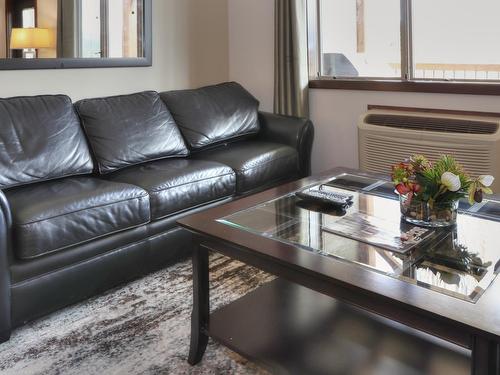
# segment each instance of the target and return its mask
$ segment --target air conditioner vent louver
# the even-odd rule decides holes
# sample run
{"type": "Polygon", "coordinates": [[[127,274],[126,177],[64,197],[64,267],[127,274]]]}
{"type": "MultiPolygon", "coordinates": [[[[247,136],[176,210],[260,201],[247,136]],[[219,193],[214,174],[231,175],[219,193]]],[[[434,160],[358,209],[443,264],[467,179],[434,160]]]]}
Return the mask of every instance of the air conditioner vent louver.
{"type": "Polygon", "coordinates": [[[472,115],[427,114],[420,112],[385,110],[378,109],[370,111],[361,116],[358,126],[359,134],[359,167],[365,171],[382,173],[388,175],[392,165],[408,158],[414,154],[426,155],[432,162],[444,154],[450,155],[456,158],[468,172],[473,177],[485,174],[490,174],[497,177],[492,189],[496,194],[500,194],[500,117],[483,117],[472,115]]]}
{"type": "Polygon", "coordinates": [[[466,119],[460,119],[436,117],[427,117],[411,116],[388,114],[369,114],[365,120],[367,124],[396,128],[415,130],[439,132],[451,133],[474,134],[494,134],[498,131],[499,127],[498,123],[483,121],[478,121],[466,119]]]}
{"type": "Polygon", "coordinates": [[[365,169],[374,172],[387,174],[390,170],[390,166],[406,159],[410,156],[415,153],[424,155],[432,161],[436,161],[442,154],[452,155],[460,162],[465,169],[476,176],[484,174],[491,174],[494,167],[491,152],[486,149],[482,149],[469,150],[462,146],[445,144],[436,147],[436,145],[416,145],[410,141],[399,140],[397,143],[392,139],[385,139],[375,136],[367,136],[365,142],[365,151],[371,156],[366,160],[365,169]]]}

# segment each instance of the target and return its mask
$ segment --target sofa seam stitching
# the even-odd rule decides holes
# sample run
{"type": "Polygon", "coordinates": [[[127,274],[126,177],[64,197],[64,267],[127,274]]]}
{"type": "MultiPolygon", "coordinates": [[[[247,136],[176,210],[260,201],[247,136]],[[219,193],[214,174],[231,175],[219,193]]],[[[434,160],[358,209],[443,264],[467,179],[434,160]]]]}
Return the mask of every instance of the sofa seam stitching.
{"type": "Polygon", "coordinates": [[[298,155],[287,155],[285,156],[284,156],[267,161],[248,168],[240,169],[236,171],[241,172],[245,172],[259,167],[273,162],[279,160],[283,159],[288,158],[296,157],[298,155]]]}
{"type": "Polygon", "coordinates": [[[27,226],[54,219],[64,216],[70,215],[91,209],[96,209],[104,207],[131,201],[134,200],[141,200],[148,197],[150,195],[146,194],[139,197],[135,197],[122,200],[105,204],[84,208],[74,211],[57,215],[42,219],[33,221],[26,223],[18,223],[14,222],[13,225],[16,226],[27,226]]]}
{"type": "MultiPolygon", "coordinates": [[[[2,190],[8,190],[17,188],[25,186],[32,186],[38,183],[48,182],[52,182],[63,179],[69,179],[75,177],[90,176],[92,172],[93,168],[89,170],[84,170],[82,167],[82,170],[57,176],[49,177],[44,177],[30,181],[19,182],[11,185],[2,185],[2,190]]],[[[92,157],[88,160],[92,162],[92,157]]]]}
{"type": "Polygon", "coordinates": [[[156,218],[151,218],[151,223],[158,222],[156,221],[167,219],[187,212],[191,210],[195,210],[204,206],[206,206],[235,197],[236,196],[236,192],[235,191],[230,195],[217,198],[210,201],[198,204],[196,206],[192,206],[181,210],[172,212],[166,215],[161,216],[156,218]]]}
{"type": "Polygon", "coordinates": [[[137,224],[132,225],[124,228],[115,230],[107,233],[95,236],[89,239],[80,241],[75,243],[63,246],[46,252],[40,253],[34,256],[26,257],[17,257],[21,260],[28,260],[26,261],[38,259],[45,256],[68,249],[72,247],[82,245],[90,242],[96,240],[115,234],[125,231],[139,228],[151,222],[151,218],[148,221],[137,224]]]}
{"type": "MultiPolygon", "coordinates": [[[[176,227],[171,230],[150,236],[146,237],[145,239],[141,239],[129,244],[126,244],[122,246],[105,253],[97,254],[91,258],[85,259],[67,266],[60,267],[54,270],[52,270],[28,279],[19,281],[13,284],[12,283],[12,288],[19,287],[26,283],[28,283],[39,278],[45,277],[59,271],[64,269],[73,268],[81,264],[84,264],[90,262],[95,259],[100,257],[107,256],[110,252],[122,250],[139,244],[147,240],[156,238],[161,236],[172,232],[178,230],[182,230],[182,227],[176,227]]],[[[145,224],[141,224],[131,229],[140,227],[145,224]]]]}
{"type": "Polygon", "coordinates": [[[259,193],[267,190],[271,188],[275,187],[278,182],[289,183],[295,181],[298,177],[298,175],[293,175],[296,177],[285,179],[281,177],[282,178],[277,178],[270,181],[264,185],[249,190],[245,190],[239,193],[237,193],[236,197],[240,198],[245,196],[259,193]]]}
{"type": "Polygon", "coordinates": [[[157,194],[162,192],[168,190],[180,187],[187,185],[193,184],[205,181],[212,179],[229,176],[234,175],[236,174],[233,170],[231,173],[229,173],[222,175],[217,176],[209,177],[202,179],[188,182],[178,185],[152,190],[148,192],[151,194],[157,194]]]}

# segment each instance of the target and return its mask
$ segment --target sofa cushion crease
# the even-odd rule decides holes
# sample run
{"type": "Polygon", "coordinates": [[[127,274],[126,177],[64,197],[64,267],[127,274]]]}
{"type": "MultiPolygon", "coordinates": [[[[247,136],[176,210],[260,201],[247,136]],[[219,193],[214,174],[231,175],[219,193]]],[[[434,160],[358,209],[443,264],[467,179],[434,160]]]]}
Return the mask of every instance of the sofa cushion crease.
{"type": "Polygon", "coordinates": [[[152,91],[104,98],[79,100],[75,105],[82,120],[82,123],[96,158],[99,172],[104,174],[133,165],[165,158],[186,157],[189,153],[181,134],[171,114],[157,93],[152,91]]]}
{"type": "Polygon", "coordinates": [[[45,95],[41,96],[0,99],[0,171],[0,188],[4,189],[59,178],[92,173],[93,163],[89,149],[77,115],[69,97],[62,95],[45,95]]]}
{"type": "Polygon", "coordinates": [[[298,167],[298,154],[296,150],[289,146],[271,142],[255,141],[243,141],[191,155],[191,159],[198,160],[212,160],[229,166],[236,172],[236,192],[239,194],[247,192],[266,184],[269,181],[289,180],[298,176],[299,172],[298,167]]]}
{"type": "Polygon", "coordinates": [[[111,182],[92,177],[72,177],[13,189],[6,192],[6,196],[12,209],[13,223],[13,232],[16,239],[14,248],[16,256],[21,259],[29,259],[48,254],[54,252],[104,236],[145,224],[150,221],[149,206],[149,196],[147,192],[137,186],[111,182]]]}
{"type": "MultiPolygon", "coordinates": [[[[23,281],[38,278],[39,276],[51,274],[55,271],[65,269],[73,265],[82,263],[89,259],[98,259],[107,253],[132,245],[154,240],[159,237],[167,235],[172,232],[184,230],[176,225],[176,221],[186,216],[220,204],[224,202],[228,202],[233,198],[229,197],[220,199],[216,201],[201,204],[195,207],[191,207],[158,220],[153,221],[144,225],[114,234],[94,239],[94,240],[73,246],[62,251],[51,253],[47,256],[38,257],[27,260],[13,259],[10,267],[12,284],[18,284],[23,281]]],[[[163,252],[170,253],[171,247],[166,245],[163,252]]]]}
{"type": "Polygon", "coordinates": [[[239,84],[234,82],[225,83],[189,90],[180,90],[160,93],[162,100],[166,103],[191,150],[195,151],[226,142],[230,142],[257,134],[260,129],[258,117],[259,102],[239,84]]]}
{"type": "Polygon", "coordinates": [[[201,160],[179,159],[168,159],[155,161],[115,172],[107,176],[109,180],[133,184],[141,187],[149,193],[150,197],[151,216],[152,220],[158,220],[183,210],[231,196],[235,193],[235,173],[230,167],[220,163],[201,160]]]}

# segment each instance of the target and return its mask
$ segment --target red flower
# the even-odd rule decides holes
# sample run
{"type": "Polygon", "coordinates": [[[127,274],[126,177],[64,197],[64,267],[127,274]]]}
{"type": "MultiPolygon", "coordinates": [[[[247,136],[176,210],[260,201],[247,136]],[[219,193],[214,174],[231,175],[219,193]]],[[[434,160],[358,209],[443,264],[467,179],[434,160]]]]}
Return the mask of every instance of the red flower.
{"type": "Polygon", "coordinates": [[[396,186],[396,188],[397,192],[401,195],[404,195],[410,192],[412,190],[408,188],[408,186],[402,183],[401,183],[396,186]]]}

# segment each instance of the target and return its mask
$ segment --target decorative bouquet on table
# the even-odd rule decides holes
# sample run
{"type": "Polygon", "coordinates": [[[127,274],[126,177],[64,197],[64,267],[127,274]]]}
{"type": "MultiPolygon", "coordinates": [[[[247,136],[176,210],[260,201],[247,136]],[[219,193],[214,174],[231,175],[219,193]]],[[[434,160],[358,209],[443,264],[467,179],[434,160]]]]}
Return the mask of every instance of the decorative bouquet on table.
{"type": "Polygon", "coordinates": [[[484,194],[493,194],[490,188],[495,178],[486,174],[474,179],[470,177],[453,157],[445,155],[441,156],[435,163],[431,163],[424,156],[414,155],[409,161],[400,163],[392,167],[392,179],[397,192],[400,196],[401,212],[405,220],[418,225],[441,227],[455,225],[459,200],[467,196],[471,205],[476,202],[481,203],[484,194]]]}

